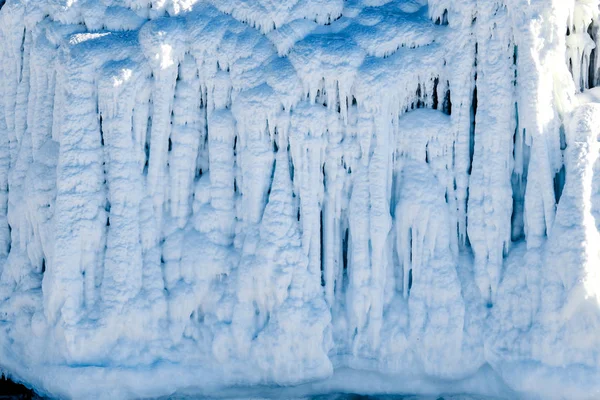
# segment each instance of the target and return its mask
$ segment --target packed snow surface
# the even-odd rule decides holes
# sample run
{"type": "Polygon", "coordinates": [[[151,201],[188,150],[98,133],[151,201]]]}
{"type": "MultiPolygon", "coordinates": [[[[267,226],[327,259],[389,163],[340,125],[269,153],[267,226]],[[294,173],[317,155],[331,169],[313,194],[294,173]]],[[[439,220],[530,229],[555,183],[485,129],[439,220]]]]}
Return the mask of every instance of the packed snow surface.
{"type": "Polygon", "coordinates": [[[295,386],[302,393],[336,391],[375,393],[476,393],[507,398],[525,397],[591,399],[600,398],[600,50],[600,0],[9,0],[0,2],[0,370],[46,394],[69,398],[135,398],[186,393],[216,393],[227,387],[295,386]]]}

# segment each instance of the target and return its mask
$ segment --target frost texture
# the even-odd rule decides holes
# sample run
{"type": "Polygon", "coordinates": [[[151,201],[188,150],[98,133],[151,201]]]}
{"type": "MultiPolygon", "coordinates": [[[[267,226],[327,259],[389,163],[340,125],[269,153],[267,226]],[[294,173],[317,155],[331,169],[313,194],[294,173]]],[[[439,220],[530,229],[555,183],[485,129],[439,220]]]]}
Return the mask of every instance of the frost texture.
{"type": "Polygon", "coordinates": [[[512,398],[517,393],[554,398],[595,398],[600,390],[600,95],[599,0],[10,0],[0,3],[0,368],[50,395],[80,398],[132,398],[172,394],[176,390],[208,393],[230,385],[294,385],[329,378],[336,390],[393,391],[349,382],[340,390],[334,377],[347,368],[377,372],[422,385],[401,388],[425,392],[474,391],[512,398]],[[473,376],[484,376],[486,384],[468,384],[473,376]]]}

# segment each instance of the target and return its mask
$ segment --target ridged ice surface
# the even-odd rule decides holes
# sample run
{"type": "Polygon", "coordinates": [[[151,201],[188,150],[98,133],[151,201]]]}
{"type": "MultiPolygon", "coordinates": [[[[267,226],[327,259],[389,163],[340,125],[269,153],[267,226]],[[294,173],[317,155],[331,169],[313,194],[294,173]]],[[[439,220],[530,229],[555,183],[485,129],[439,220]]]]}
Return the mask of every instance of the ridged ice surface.
{"type": "MultiPolygon", "coordinates": [[[[182,392],[211,392],[230,385],[293,385],[327,379],[340,391],[338,371],[348,368],[385,374],[427,394],[456,390],[511,397],[521,394],[551,398],[597,398],[600,393],[600,102],[599,1],[591,0],[9,0],[0,4],[0,369],[50,395],[78,398],[136,398],[182,392]]],[[[376,387],[349,381],[348,388],[370,392],[402,390],[397,387],[376,387]]]]}

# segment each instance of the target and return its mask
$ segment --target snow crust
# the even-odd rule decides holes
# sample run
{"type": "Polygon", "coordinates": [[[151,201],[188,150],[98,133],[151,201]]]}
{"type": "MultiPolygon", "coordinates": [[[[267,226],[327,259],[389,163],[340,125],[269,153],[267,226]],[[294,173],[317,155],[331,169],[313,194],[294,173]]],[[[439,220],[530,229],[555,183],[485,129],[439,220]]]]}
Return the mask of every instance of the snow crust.
{"type": "Polygon", "coordinates": [[[301,385],[298,393],[329,389],[378,393],[410,391],[428,394],[467,390],[492,396],[591,399],[600,397],[600,111],[599,0],[6,0],[0,11],[0,369],[46,394],[70,398],[135,398],[183,393],[215,393],[228,386],[301,385]],[[373,384],[352,382],[356,370],[373,372],[373,384]]]}

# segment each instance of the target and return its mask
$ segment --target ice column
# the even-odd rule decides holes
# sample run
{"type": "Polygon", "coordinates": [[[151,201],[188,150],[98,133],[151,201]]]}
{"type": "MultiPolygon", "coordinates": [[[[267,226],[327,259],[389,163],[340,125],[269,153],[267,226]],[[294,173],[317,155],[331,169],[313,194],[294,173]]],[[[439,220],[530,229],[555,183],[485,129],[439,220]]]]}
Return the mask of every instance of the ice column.
{"type": "Polygon", "coordinates": [[[136,160],[135,145],[133,139],[132,118],[135,101],[135,92],[138,88],[141,74],[138,66],[130,61],[108,63],[104,69],[104,73],[99,85],[99,111],[102,118],[102,128],[104,143],[106,176],[110,208],[108,222],[107,243],[101,292],[103,299],[107,305],[121,304],[135,297],[142,288],[142,253],[139,221],[140,203],[143,192],[142,177],[136,160]]]}
{"type": "Polygon", "coordinates": [[[506,7],[480,2],[478,6],[478,15],[481,19],[477,26],[478,49],[477,80],[478,105],[476,119],[475,143],[472,169],[469,190],[468,215],[469,219],[468,232],[475,257],[475,274],[482,296],[491,301],[499,283],[504,254],[508,253],[511,235],[512,191],[511,187],[513,138],[516,127],[516,118],[514,105],[513,80],[514,76],[513,61],[513,47],[511,43],[506,7]]]}

